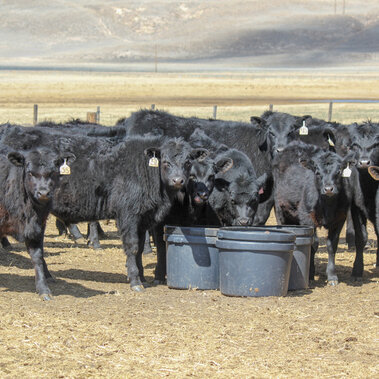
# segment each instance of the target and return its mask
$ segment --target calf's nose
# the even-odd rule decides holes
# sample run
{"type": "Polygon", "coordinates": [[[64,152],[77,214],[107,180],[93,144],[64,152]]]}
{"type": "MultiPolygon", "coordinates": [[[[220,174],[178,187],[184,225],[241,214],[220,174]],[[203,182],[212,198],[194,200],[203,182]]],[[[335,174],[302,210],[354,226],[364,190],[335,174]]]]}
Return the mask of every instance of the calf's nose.
{"type": "Polygon", "coordinates": [[[174,187],[178,188],[182,188],[184,184],[184,179],[181,177],[175,177],[172,179],[172,183],[174,187]]]}
{"type": "Polygon", "coordinates": [[[359,161],[359,165],[363,168],[367,168],[370,164],[370,160],[368,159],[363,159],[359,161]]]}
{"type": "Polygon", "coordinates": [[[204,191],[198,191],[197,194],[201,199],[206,200],[208,199],[208,192],[204,191]]]}
{"type": "Polygon", "coordinates": [[[48,201],[50,197],[50,191],[46,190],[41,190],[37,192],[37,196],[39,201],[48,201]]]}
{"type": "Polygon", "coordinates": [[[329,196],[333,195],[334,187],[332,186],[325,186],[324,189],[324,193],[329,196]]]}
{"type": "Polygon", "coordinates": [[[238,224],[242,226],[247,226],[249,223],[249,218],[239,218],[238,220],[238,224]]]}

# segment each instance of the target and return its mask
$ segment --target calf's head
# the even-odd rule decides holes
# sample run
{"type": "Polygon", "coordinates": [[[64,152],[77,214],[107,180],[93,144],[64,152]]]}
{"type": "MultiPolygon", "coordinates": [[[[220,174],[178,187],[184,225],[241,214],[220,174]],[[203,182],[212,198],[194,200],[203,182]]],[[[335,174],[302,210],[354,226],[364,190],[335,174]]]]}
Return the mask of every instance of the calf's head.
{"type": "Polygon", "coordinates": [[[212,192],[215,184],[215,175],[219,173],[226,173],[233,165],[233,160],[227,157],[218,159],[216,162],[208,157],[204,159],[197,159],[193,164],[190,171],[188,186],[188,191],[194,204],[201,205],[208,200],[209,196],[212,192]]]}
{"type": "Polygon", "coordinates": [[[311,116],[296,117],[286,113],[266,111],[262,116],[263,121],[258,122],[259,118],[255,117],[251,118],[252,123],[254,123],[265,130],[267,148],[273,158],[279,153],[281,153],[288,144],[296,139],[299,132],[299,128],[302,127],[304,122],[306,123],[308,118],[311,118],[311,116]]]}
{"type": "Polygon", "coordinates": [[[225,179],[221,178],[216,179],[216,187],[221,195],[214,203],[216,203],[215,211],[222,225],[229,226],[234,225],[247,226],[252,225],[257,211],[261,191],[265,184],[267,176],[266,173],[257,179],[255,175],[250,175],[247,173],[240,173],[239,175],[233,178],[229,178],[225,179]]]}
{"type": "Polygon", "coordinates": [[[368,122],[360,125],[356,125],[349,130],[351,137],[352,142],[350,149],[355,152],[357,161],[357,168],[360,170],[367,170],[370,165],[379,165],[379,125],[368,122]]]}
{"type": "Polygon", "coordinates": [[[157,164],[159,167],[161,180],[168,189],[174,191],[179,191],[184,189],[187,185],[190,172],[193,162],[204,157],[204,158],[208,155],[208,151],[205,149],[194,149],[186,142],[180,138],[173,139],[170,139],[163,143],[161,147],[157,148],[156,147],[146,148],[145,153],[149,159],[156,159],[157,164]]]}
{"type": "MultiPolygon", "coordinates": [[[[343,185],[342,179],[344,176],[344,170],[351,170],[351,167],[355,164],[354,154],[348,154],[346,157],[342,158],[334,152],[322,152],[313,157],[304,164],[305,160],[301,161],[306,167],[311,169],[315,174],[317,186],[319,189],[321,196],[332,197],[339,194],[343,185]]],[[[350,176],[351,171],[350,172],[345,176],[350,176]]]]}
{"type": "Polygon", "coordinates": [[[36,203],[44,205],[50,202],[53,195],[53,191],[57,186],[59,182],[60,172],[60,168],[64,162],[69,164],[75,160],[75,156],[70,153],[66,153],[61,157],[51,151],[44,149],[40,149],[21,153],[19,152],[12,152],[8,154],[8,160],[13,164],[23,170],[23,180],[24,188],[29,197],[36,203]]]}

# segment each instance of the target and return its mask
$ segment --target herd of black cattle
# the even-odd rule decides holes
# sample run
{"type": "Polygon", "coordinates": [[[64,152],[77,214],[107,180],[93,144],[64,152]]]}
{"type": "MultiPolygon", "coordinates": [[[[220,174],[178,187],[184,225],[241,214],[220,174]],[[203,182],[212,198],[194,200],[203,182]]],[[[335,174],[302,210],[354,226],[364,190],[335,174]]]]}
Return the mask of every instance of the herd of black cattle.
{"type": "MultiPolygon", "coordinates": [[[[164,282],[166,273],[165,247],[163,237],[163,225],[238,225],[243,226],[264,225],[274,207],[278,224],[296,224],[327,228],[327,248],[329,257],[326,271],[328,282],[333,285],[338,283],[335,265],[335,255],[341,230],[347,219],[347,240],[357,249],[352,275],[359,279],[363,274],[363,251],[367,241],[366,220],[374,223],[376,236],[379,232],[379,197],[378,184],[379,144],[379,124],[370,121],[348,125],[327,122],[307,116],[300,117],[278,112],[266,112],[260,117],[252,117],[250,123],[178,117],[162,111],[141,110],[111,127],[74,121],[62,124],[47,122],[31,127],[8,124],[0,125],[0,179],[2,184],[0,192],[0,236],[3,247],[9,246],[6,234],[24,242],[35,269],[36,290],[46,301],[52,296],[47,281],[52,278],[43,256],[43,241],[47,217],[51,212],[61,224],[75,232],[75,223],[89,222],[90,237],[94,245],[98,246],[98,220],[115,219],[127,258],[127,272],[131,287],[135,291],[142,291],[144,279],[142,256],[147,230],[153,234],[157,250],[156,282],[164,282]]],[[[312,249],[310,279],[315,278],[314,256],[319,244],[316,236],[312,249]]],[[[379,248],[376,261],[379,266],[379,248]]]]}

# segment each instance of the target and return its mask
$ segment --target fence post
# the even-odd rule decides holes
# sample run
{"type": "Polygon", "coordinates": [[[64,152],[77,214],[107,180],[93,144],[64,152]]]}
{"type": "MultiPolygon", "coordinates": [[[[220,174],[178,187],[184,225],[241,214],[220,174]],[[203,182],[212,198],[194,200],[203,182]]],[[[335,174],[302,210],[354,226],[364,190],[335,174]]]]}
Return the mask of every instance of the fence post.
{"type": "Polygon", "coordinates": [[[269,104],[269,111],[271,111],[272,113],[273,109],[273,104],[269,104]]]}
{"type": "Polygon", "coordinates": [[[36,125],[38,121],[38,104],[34,104],[33,115],[33,125],[36,125]]]}
{"type": "Polygon", "coordinates": [[[95,112],[87,112],[87,122],[92,123],[96,123],[97,113],[95,112]]]}
{"type": "Polygon", "coordinates": [[[96,119],[96,121],[99,125],[100,121],[100,106],[97,106],[96,119]]]}
{"type": "Polygon", "coordinates": [[[154,110],[155,110],[155,104],[151,104],[151,109],[154,110]]]}
{"type": "Polygon", "coordinates": [[[331,100],[329,103],[328,121],[329,122],[331,122],[332,118],[332,113],[333,103],[331,100]]]}
{"type": "Polygon", "coordinates": [[[214,105],[213,108],[213,119],[216,119],[217,117],[217,105],[214,105]]]}

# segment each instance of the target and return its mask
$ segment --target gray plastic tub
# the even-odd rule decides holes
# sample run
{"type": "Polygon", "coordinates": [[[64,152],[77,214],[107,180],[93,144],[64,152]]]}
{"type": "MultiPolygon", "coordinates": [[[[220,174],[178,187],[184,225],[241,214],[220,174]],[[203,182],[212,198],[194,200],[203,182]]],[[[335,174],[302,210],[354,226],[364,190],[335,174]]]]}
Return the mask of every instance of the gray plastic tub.
{"type": "Polygon", "coordinates": [[[278,225],[274,226],[265,226],[262,228],[286,231],[296,234],[295,248],[294,249],[289,281],[288,290],[296,290],[307,289],[309,285],[309,273],[311,254],[311,247],[313,240],[314,229],[308,226],[294,225],[278,225]]]}
{"type": "Polygon", "coordinates": [[[167,284],[169,288],[182,289],[190,289],[194,288],[204,290],[208,290],[219,289],[219,252],[215,245],[216,243],[218,228],[194,227],[187,227],[165,226],[164,231],[164,240],[166,241],[167,259],[167,284]]]}
{"type": "Polygon", "coordinates": [[[296,236],[292,233],[284,231],[271,230],[261,227],[257,228],[253,227],[226,227],[219,230],[216,245],[220,252],[220,289],[223,294],[233,296],[247,296],[251,297],[270,296],[286,296],[288,289],[289,277],[294,247],[296,236]]]}

